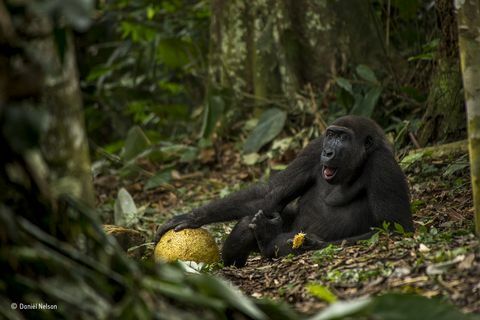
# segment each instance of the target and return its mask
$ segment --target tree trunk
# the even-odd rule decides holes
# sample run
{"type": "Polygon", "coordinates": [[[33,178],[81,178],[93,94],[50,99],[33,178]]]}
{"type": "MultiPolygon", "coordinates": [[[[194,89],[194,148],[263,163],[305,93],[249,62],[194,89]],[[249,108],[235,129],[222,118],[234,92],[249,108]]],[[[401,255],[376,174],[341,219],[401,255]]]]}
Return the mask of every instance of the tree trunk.
{"type": "Polygon", "coordinates": [[[437,18],[441,34],[441,38],[438,52],[437,65],[432,75],[429,96],[427,102],[427,108],[423,117],[422,124],[419,134],[419,142],[423,146],[433,141],[446,140],[456,140],[463,136],[466,127],[465,120],[464,99],[461,93],[462,86],[460,68],[458,54],[458,44],[457,27],[452,0],[437,0],[436,5],[437,18]]]}
{"type": "Polygon", "coordinates": [[[81,96],[77,76],[73,43],[69,33],[63,29],[54,30],[53,26],[49,18],[45,16],[40,16],[26,7],[27,13],[13,16],[0,1],[0,42],[2,49],[0,56],[3,77],[0,77],[0,102],[4,107],[19,101],[25,104],[30,104],[47,113],[48,117],[46,123],[47,129],[41,143],[43,157],[48,165],[49,181],[55,194],[67,193],[81,199],[90,205],[94,205],[94,194],[90,171],[90,164],[87,141],[85,135],[81,96]]]}
{"type": "Polygon", "coordinates": [[[480,0],[466,0],[464,1],[456,1],[458,13],[458,24],[460,53],[465,97],[467,109],[468,123],[469,148],[471,168],[471,177],[473,193],[476,231],[477,235],[480,235],[480,27],[480,0]]]}
{"type": "Polygon", "coordinates": [[[260,104],[275,105],[285,108],[291,106],[296,100],[296,94],[310,84],[317,90],[321,90],[328,79],[345,69],[347,62],[353,66],[362,63],[372,66],[379,65],[385,58],[382,45],[369,14],[369,3],[362,0],[344,1],[289,0],[285,1],[266,0],[240,1],[212,0],[212,20],[209,80],[213,87],[222,88],[233,88],[235,97],[234,102],[244,105],[246,98],[255,98],[255,107],[260,104]]]}

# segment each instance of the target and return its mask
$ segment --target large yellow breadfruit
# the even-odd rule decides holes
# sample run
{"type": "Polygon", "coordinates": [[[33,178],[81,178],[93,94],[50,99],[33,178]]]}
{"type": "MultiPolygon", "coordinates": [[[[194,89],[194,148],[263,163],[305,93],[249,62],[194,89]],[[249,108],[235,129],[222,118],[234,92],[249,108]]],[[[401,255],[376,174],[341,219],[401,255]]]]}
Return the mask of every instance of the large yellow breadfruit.
{"type": "Polygon", "coordinates": [[[220,260],[219,249],[214,239],[208,231],[199,227],[198,229],[186,229],[176,232],[172,230],[166,232],[155,247],[154,256],[155,261],[167,261],[167,262],[179,260],[188,261],[203,262],[209,264],[217,262],[220,260]]]}

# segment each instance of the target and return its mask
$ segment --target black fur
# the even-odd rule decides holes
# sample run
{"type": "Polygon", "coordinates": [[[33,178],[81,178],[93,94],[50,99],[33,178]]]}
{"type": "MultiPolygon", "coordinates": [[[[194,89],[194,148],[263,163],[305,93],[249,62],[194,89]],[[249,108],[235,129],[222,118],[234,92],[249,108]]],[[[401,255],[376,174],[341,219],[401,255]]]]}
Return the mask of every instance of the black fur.
{"type": "Polygon", "coordinates": [[[382,225],[383,221],[398,223],[407,231],[414,231],[410,209],[408,186],[404,175],[394,158],[393,152],[381,128],[373,121],[364,117],[346,116],[338,119],[329,127],[324,135],[312,141],[286,169],[272,176],[267,183],[260,183],[198,208],[191,213],[174,217],[157,230],[156,241],[169,229],[196,228],[209,223],[236,220],[240,220],[226,240],[222,250],[222,255],[225,265],[243,266],[251,251],[259,251],[264,257],[274,257],[321,248],[330,243],[337,243],[345,240],[349,243],[368,238],[372,235],[371,229],[382,225]],[[305,242],[299,249],[292,249],[292,239],[299,231],[306,234],[305,242]]]}

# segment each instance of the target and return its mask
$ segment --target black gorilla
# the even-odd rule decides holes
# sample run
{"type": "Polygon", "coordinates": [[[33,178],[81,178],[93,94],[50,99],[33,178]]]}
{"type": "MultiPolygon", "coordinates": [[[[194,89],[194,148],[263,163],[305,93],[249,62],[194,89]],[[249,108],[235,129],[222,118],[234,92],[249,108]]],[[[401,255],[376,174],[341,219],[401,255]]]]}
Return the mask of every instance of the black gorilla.
{"type": "Polygon", "coordinates": [[[177,231],[186,228],[196,228],[209,223],[236,220],[240,219],[223,245],[222,256],[225,265],[243,266],[251,251],[259,251],[264,257],[274,257],[321,248],[330,243],[337,243],[345,240],[350,243],[362,239],[367,239],[373,234],[372,227],[380,227],[384,221],[400,224],[407,231],[413,231],[413,226],[409,202],[409,192],[405,177],[394,158],[393,152],[381,128],[373,121],[364,117],[346,116],[338,119],[327,129],[324,135],[312,141],[286,169],[273,175],[266,183],[260,183],[193,210],[193,213],[176,216],[159,228],[156,237],[157,241],[167,231],[173,228],[177,231]],[[306,234],[304,244],[298,249],[292,249],[292,239],[299,231],[306,234]]]}

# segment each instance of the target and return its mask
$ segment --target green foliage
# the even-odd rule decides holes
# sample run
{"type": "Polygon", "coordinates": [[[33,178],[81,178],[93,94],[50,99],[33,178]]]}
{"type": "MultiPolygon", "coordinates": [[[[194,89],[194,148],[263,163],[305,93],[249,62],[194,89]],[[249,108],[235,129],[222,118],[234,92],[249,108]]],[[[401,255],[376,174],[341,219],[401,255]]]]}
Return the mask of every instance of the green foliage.
{"type": "Polygon", "coordinates": [[[151,144],[149,140],[143,132],[140,127],[134,125],[129,131],[126,138],[125,142],[125,146],[122,154],[124,159],[128,161],[132,159],[138,155],[142,152],[151,144]]]}
{"type": "Polygon", "coordinates": [[[378,319],[391,320],[395,319],[424,320],[445,320],[456,319],[460,320],[477,319],[478,317],[474,315],[469,315],[461,313],[452,306],[438,299],[431,299],[417,295],[403,294],[386,294],[372,298],[362,298],[346,302],[339,302],[327,308],[310,319],[313,320],[353,319],[363,320],[364,319],[378,319]]]}
{"type": "Polygon", "coordinates": [[[356,73],[354,76],[353,82],[342,77],[338,77],[335,79],[336,83],[341,90],[338,93],[339,102],[345,110],[354,115],[360,115],[368,117],[371,117],[379,99],[383,89],[378,80],[375,74],[371,68],[365,65],[358,65],[356,69],[356,73]]]}
{"type": "Polygon", "coordinates": [[[336,295],[331,292],[328,288],[319,284],[309,284],[308,286],[307,284],[307,289],[310,294],[316,297],[329,303],[333,303],[337,301],[338,299],[336,295]]]}
{"type": "Polygon", "coordinates": [[[319,263],[327,261],[327,262],[332,260],[335,256],[335,254],[342,250],[342,248],[338,246],[331,244],[328,245],[328,246],[320,250],[314,252],[311,259],[317,263],[319,263]]]}
{"type": "Polygon", "coordinates": [[[155,131],[155,136],[149,136],[153,143],[166,139],[171,140],[198,131],[198,126],[191,124],[192,118],[197,116],[201,110],[201,102],[206,91],[206,63],[208,51],[210,6],[208,2],[201,0],[188,2],[172,0],[159,2],[151,0],[137,0],[133,1],[116,0],[98,3],[98,13],[100,17],[86,37],[88,45],[86,51],[94,54],[86,57],[85,66],[81,73],[84,79],[83,86],[90,91],[86,98],[86,120],[90,137],[100,144],[108,144],[125,136],[126,130],[135,124],[141,126],[146,132],[155,131]]]}
{"type": "Polygon", "coordinates": [[[225,103],[223,98],[219,95],[213,95],[209,97],[207,102],[205,111],[204,112],[204,116],[201,137],[207,138],[213,133],[218,122],[223,114],[225,107],[225,103]]]}
{"type": "Polygon", "coordinates": [[[171,170],[166,170],[158,173],[152,177],[147,180],[144,187],[145,190],[153,189],[166,184],[170,182],[171,178],[171,170]]]}
{"type": "Polygon", "coordinates": [[[261,147],[273,140],[282,130],[284,126],[287,116],[286,112],[275,108],[271,108],[262,113],[260,117],[257,125],[253,131],[249,135],[244,145],[243,151],[247,154],[259,151],[261,147]]]}

